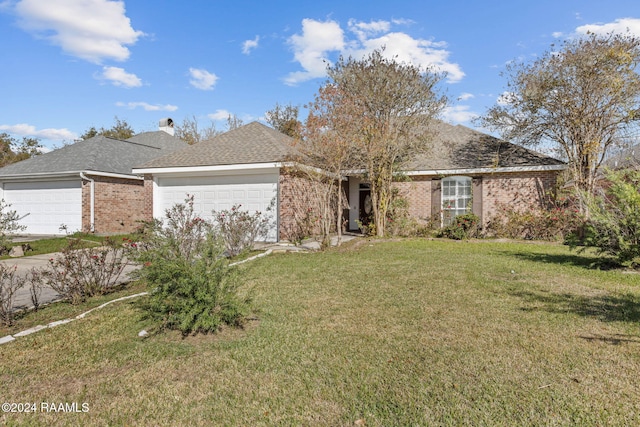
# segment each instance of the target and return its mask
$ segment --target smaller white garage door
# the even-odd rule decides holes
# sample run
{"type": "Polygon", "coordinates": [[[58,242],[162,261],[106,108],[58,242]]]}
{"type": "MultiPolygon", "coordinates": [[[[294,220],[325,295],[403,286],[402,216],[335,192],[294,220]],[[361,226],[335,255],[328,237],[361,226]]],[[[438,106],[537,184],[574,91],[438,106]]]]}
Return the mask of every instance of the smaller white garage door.
{"type": "Polygon", "coordinates": [[[272,227],[266,240],[277,241],[277,227],[276,223],[278,172],[272,173],[220,176],[214,177],[186,177],[158,178],[156,190],[154,194],[154,217],[163,218],[166,210],[170,208],[176,203],[183,203],[187,194],[194,195],[194,210],[203,218],[212,219],[212,211],[228,210],[235,205],[241,205],[241,209],[252,213],[259,211],[270,217],[272,227]],[[266,212],[268,207],[272,205],[272,211],[266,212]]]}
{"type": "Polygon", "coordinates": [[[66,225],[69,232],[74,232],[82,229],[82,192],[80,180],[71,180],[67,181],[27,182],[8,182],[4,183],[3,199],[12,206],[8,209],[17,211],[18,215],[25,218],[20,220],[20,224],[28,226],[24,233],[35,234],[64,234],[60,229],[61,224],[66,225]]]}

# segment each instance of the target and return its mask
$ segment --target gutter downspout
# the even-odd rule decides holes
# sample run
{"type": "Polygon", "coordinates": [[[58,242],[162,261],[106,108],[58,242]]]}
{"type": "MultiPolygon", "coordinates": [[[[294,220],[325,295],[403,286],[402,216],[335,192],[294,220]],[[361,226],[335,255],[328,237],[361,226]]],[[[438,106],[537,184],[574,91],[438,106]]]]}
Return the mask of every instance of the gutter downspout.
{"type": "Polygon", "coordinates": [[[93,232],[95,231],[94,222],[95,224],[95,181],[84,174],[84,172],[80,172],[81,179],[86,180],[90,182],[90,231],[93,232]]]}

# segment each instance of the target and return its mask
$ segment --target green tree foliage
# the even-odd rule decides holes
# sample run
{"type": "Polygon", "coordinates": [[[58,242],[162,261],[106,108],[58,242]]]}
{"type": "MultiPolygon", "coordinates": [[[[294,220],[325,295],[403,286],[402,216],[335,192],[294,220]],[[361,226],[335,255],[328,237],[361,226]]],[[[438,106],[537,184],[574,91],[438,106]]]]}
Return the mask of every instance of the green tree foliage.
{"type": "Polygon", "coordinates": [[[185,118],[181,125],[175,126],[175,136],[181,139],[191,145],[210,139],[221,133],[222,132],[217,130],[214,122],[212,120],[207,127],[201,127],[196,117],[192,116],[191,118],[185,118]]]}
{"type": "Polygon", "coordinates": [[[80,140],[86,140],[92,138],[96,136],[103,136],[107,137],[121,140],[125,140],[130,138],[136,134],[130,125],[126,120],[121,120],[117,117],[115,117],[115,121],[113,126],[111,128],[107,129],[103,127],[97,129],[93,126],[91,127],[80,136],[80,140]]]}
{"type": "Polygon", "coordinates": [[[604,36],[589,33],[586,37],[567,40],[559,49],[553,48],[531,63],[512,63],[506,68],[507,89],[496,106],[492,107],[480,121],[482,125],[501,132],[504,138],[524,144],[551,144],[563,158],[568,160],[573,181],[578,189],[591,193],[599,170],[610,149],[632,132],[640,120],[640,76],[637,71],[640,60],[640,39],[628,34],[611,34],[604,36]]]}
{"type": "Polygon", "coordinates": [[[37,138],[25,137],[20,140],[12,137],[6,133],[0,133],[0,167],[26,159],[41,154],[42,146],[37,138]]]}
{"type": "Polygon", "coordinates": [[[599,252],[613,256],[619,264],[636,266],[640,265],[640,171],[632,169],[617,171],[607,171],[604,183],[604,188],[599,189],[599,194],[587,198],[590,215],[586,228],[584,244],[597,248],[599,252]]]}
{"type": "Polygon", "coordinates": [[[302,124],[298,119],[299,111],[299,107],[289,104],[285,106],[282,106],[277,102],[274,108],[266,112],[265,116],[267,121],[273,128],[290,137],[298,139],[301,137],[301,128],[302,124]]]}
{"type": "Polygon", "coordinates": [[[327,115],[331,124],[328,130],[339,134],[341,141],[352,146],[349,150],[364,171],[366,179],[370,182],[375,230],[378,237],[385,234],[387,214],[392,198],[392,182],[394,177],[415,154],[428,152],[430,138],[429,125],[445,106],[448,99],[437,91],[437,86],[444,76],[412,65],[397,62],[382,55],[384,51],[377,50],[360,60],[342,58],[334,65],[327,68],[329,78],[324,87],[328,93],[319,95],[329,97],[318,111],[318,115],[327,115]]]}

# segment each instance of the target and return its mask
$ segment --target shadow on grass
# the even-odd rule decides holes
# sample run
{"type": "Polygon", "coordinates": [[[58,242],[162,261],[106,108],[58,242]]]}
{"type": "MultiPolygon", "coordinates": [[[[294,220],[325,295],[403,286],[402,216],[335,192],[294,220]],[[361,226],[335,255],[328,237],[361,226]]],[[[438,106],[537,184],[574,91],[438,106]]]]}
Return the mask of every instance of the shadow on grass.
{"type": "Polygon", "coordinates": [[[586,269],[609,270],[621,268],[613,259],[606,257],[595,257],[591,255],[582,255],[578,253],[566,254],[556,254],[507,251],[500,251],[500,253],[508,256],[512,256],[522,260],[537,262],[548,264],[567,265],[586,268],[586,269]]]}
{"type": "Polygon", "coordinates": [[[586,317],[595,318],[604,322],[640,322],[640,296],[629,294],[606,294],[594,296],[585,296],[565,293],[558,294],[520,290],[510,290],[509,294],[523,299],[528,305],[520,310],[527,311],[546,311],[552,313],[571,313],[586,317]]]}

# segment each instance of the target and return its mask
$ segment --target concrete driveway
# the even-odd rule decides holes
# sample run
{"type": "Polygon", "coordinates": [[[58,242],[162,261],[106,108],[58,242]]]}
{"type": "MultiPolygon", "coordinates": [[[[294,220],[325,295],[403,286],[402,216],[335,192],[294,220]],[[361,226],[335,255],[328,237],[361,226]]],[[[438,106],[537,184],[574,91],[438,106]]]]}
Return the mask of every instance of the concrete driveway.
{"type": "MultiPolygon", "coordinates": [[[[48,264],[50,259],[57,257],[59,253],[52,253],[48,254],[44,254],[1,260],[0,263],[10,266],[17,265],[17,274],[23,277],[34,267],[44,267],[48,264]]],[[[26,286],[18,290],[14,305],[15,309],[31,308],[32,306],[29,286],[26,286]]],[[[40,301],[41,304],[52,302],[62,298],[59,294],[50,287],[46,286],[42,290],[40,301]]],[[[133,264],[128,264],[119,278],[118,283],[122,283],[129,280],[129,274],[139,267],[133,264]]]]}

